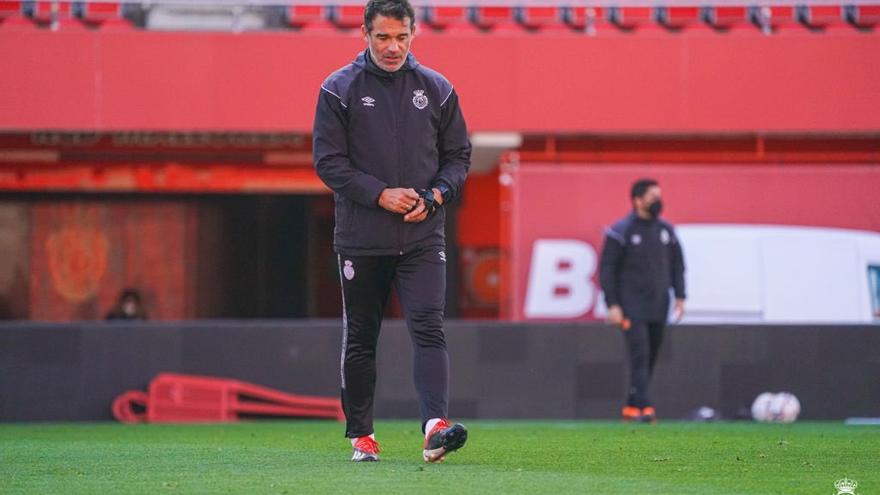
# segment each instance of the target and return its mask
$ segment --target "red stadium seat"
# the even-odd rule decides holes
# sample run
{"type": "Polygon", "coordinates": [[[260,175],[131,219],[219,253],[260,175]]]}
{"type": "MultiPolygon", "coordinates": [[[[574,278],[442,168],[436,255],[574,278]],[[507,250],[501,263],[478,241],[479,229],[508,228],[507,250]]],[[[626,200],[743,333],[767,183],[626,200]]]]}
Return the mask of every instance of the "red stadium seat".
{"type": "Polygon", "coordinates": [[[34,27],[33,23],[24,16],[24,2],[20,1],[0,1],[0,28],[6,28],[14,26],[34,27]]]}
{"type": "Polygon", "coordinates": [[[652,7],[611,7],[608,11],[608,15],[609,21],[622,29],[628,30],[647,25],[653,23],[654,17],[654,13],[652,7]]]}
{"type": "Polygon", "coordinates": [[[39,25],[52,27],[53,29],[60,28],[83,28],[84,26],[74,18],[74,12],[73,3],[69,2],[51,1],[38,0],[34,1],[25,2],[24,7],[26,15],[39,25]]]}
{"type": "Polygon", "coordinates": [[[688,7],[681,6],[677,7],[658,7],[656,11],[657,20],[665,27],[672,30],[679,30],[698,25],[701,19],[701,12],[699,7],[688,7]]]}
{"type": "Polygon", "coordinates": [[[475,27],[470,21],[469,11],[466,7],[460,6],[425,6],[422,12],[422,19],[426,25],[434,30],[467,30],[474,31],[475,27]]]}
{"type": "Polygon", "coordinates": [[[588,7],[578,6],[576,7],[563,7],[561,12],[563,20],[570,28],[584,31],[588,34],[595,34],[597,27],[606,23],[606,13],[603,7],[588,7]]]}
{"type": "Polygon", "coordinates": [[[723,30],[727,30],[735,27],[748,25],[749,16],[748,15],[748,9],[744,6],[715,6],[713,7],[707,7],[703,9],[702,14],[703,19],[707,24],[716,29],[723,30]]]}
{"type": "Polygon", "coordinates": [[[364,24],[364,5],[338,5],[332,8],[330,18],[334,25],[340,28],[347,29],[358,28],[364,24]]]}
{"type": "Polygon", "coordinates": [[[68,2],[56,2],[39,0],[41,1],[37,1],[25,2],[25,9],[28,16],[35,21],[41,23],[47,23],[51,21],[53,16],[53,10],[57,8],[57,17],[73,18],[72,3],[68,2]]]}
{"type": "Polygon", "coordinates": [[[23,2],[19,1],[0,1],[0,21],[16,16],[23,15],[23,2]]]}
{"type": "Polygon", "coordinates": [[[798,27],[794,6],[754,6],[749,8],[749,16],[751,21],[762,30],[766,35],[778,29],[798,27]]]}
{"type": "Polygon", "coordinates": [[[569,28],[565,25],[559,8],[550,6],[538,6],[534,7],[519,7],[515,9],[515,18],[520,25],[529,30],[539,30],[544,31],[558,29],[568,30],[569,28]]]}
{"type": "Polygon", "coordinates": [[[470,10],[470,21],[481,30],[489,30],[494,31],[510,29],[518,29],[514,17],[514,8],[507,6],[484,6],[480,7],[472,7],[470,10]]]}
{"type": "Polygon", "coordinates": [[[839,5],[801,5],[796,8],[796,16],[799,22],[811,29],[825,29],[835,24],[841,24],[844,20],[843,7],[839,5]]]}
{"type": "Polygon", "coordinates": [[[325,6],[316,4],[312,5],[295,4],[287,6],[284,10],[284,19],[288,26],[298,29],[329,28],[333,27],[329,20],[329,15],[325,6]]]}
{"type": "Polygon", "coordinates": [[[125,18],[124,11],[124,4],[117,2],[90,2],[75,2],[73,5],[74,15],[85,23],[91,26],[133,28],[132,24],[125,18]]]}
{"type": "Polygon", "coordinates": [[[846,21],[861,29],[870,29],[880,23],[880,4],[876,5],[847,5],[844,9],[844,14],[846,21]]]}

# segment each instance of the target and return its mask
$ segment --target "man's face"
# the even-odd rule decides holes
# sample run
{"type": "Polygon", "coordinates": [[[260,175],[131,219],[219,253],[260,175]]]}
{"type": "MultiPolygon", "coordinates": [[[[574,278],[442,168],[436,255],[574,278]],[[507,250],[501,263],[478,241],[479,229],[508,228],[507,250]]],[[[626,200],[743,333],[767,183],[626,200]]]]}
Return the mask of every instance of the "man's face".
{"type": "Polygon", "coordinates": [[[130,317],[136,315],[138,308],[138,302],[131,298],[128,298],[123,301],[122,310],[125,315],[130,317]]]}
{"type": "Polygon", "coordinates": [[[400,69],[403,65],[409,52],[411,43],[416,29],[409,18],[405,17],[402,21],[394,18],[377,15],[372,21],[372,31],[367,31],[366,26],[362,26],[362,33],[368,44],[373,61],[382,69],[388,72],[394,72],[400,69]]]}
{"type": "Polygon", "coordinates": [[[646,213],[648,212],[651,204],[661,199],[661,188],[655,185],[648,188],[643,196],[634,198],[634,205],[638,211],[646,213]]]}

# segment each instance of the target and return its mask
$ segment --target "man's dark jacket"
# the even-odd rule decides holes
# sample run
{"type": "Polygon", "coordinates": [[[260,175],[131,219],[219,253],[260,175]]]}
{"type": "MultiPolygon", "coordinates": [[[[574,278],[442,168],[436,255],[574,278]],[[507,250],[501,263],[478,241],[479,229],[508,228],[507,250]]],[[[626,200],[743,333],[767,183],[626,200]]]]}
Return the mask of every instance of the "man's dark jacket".
{"type": "Polygon", "coordinates": [[[442,185],[449,189],[451,199],[459,194],[467,175],[471,151],[466,127],[453,86],[441,74],[419,64],[411,53],[399,71],[387,72],[376,66],[366,49],[353,62],[331,74],[322,84],[318,100],[313,133],[313,158],[318,175],[335,193],[336,209],[334,243],[336,252],[353,255],[395,255],[424,247],[445,245],[444,225],[445,213],[443,207],[422,223],[404,223],[402,214],[389,212],[378,205],[379,194],[386,188],[428,189],[442,185]]]}
{"type": "Polygon", "coordinates": [[[669,289],[673,289],[676,298],[685,299],[684,264],[682,249],[672,225],[660,219],[645,220],[633,213],[613,224],[607,231],[600,261],[600,280],[605,296],[606,306],[620,305],[627,318],[651,322],[665,322],[669,311],[669,289]]]}

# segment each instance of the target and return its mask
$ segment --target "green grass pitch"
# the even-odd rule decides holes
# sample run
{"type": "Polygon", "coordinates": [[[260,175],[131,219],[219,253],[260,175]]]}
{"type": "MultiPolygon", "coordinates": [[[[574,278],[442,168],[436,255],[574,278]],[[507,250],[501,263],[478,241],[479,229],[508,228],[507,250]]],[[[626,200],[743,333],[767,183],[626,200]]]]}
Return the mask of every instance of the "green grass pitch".
{"type": "Polygon", "coordinates": [[[304,494],[314,493],[439,494],[475,493],[714,494],[838,494],[833,482],[846,476],[860,483],[855,494],[880,494],[880,427],[848,426],[838,423],[799,423],[788,425],[737,423],[706,424],[665,422],[654,425],[629,425],[607,422],[546,421],[467,421],[471,436],[465,448],[448,456],[445,464],[427,465],[421,461],[422,438],[416,421],[378,421],[377,437],[383,449],[380,463],[351,463],[349,446],[338,423],[314,421],[257,421],[229,425],[0,424],[0,493],[68,494],[163,493],[304,494]]]}

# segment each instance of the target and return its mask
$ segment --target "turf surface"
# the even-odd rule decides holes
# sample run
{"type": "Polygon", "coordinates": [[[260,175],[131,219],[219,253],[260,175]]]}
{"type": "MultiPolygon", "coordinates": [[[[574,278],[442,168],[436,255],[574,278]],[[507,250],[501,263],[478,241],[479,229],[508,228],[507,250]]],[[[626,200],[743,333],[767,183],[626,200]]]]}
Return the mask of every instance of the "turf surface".
{"type": "Polygon", "coordinates": [[[378,422],[376,435],[382,446],[381,463],[350,463],[347,440],[341,437],[340,425],[326,422],[292,421],[193,426],[96,424],[0,425],[0,493],[77,493],[100,494],[131,493],[288,493],[413,493],[432,494],[483,493],[772,494],[776,493],[836,495],[835,481],[846,476],[859,482],[856,494],[880,494],[880,428],[826,423],[799,423],[791,425],[766,425],[746,423],[629,425],[594,422],[549,422],[469,421],[470,438],[465,448],[449,456],[443,465],[425,465],[420,458],[422,441],[415,422],[378,422]]]}

